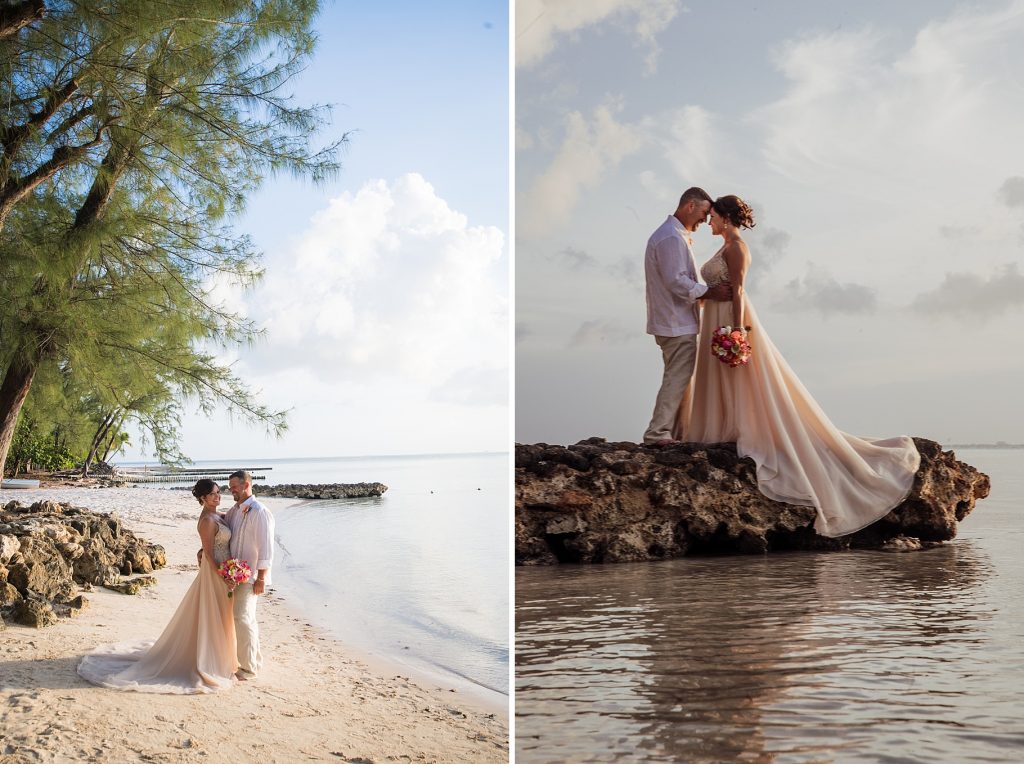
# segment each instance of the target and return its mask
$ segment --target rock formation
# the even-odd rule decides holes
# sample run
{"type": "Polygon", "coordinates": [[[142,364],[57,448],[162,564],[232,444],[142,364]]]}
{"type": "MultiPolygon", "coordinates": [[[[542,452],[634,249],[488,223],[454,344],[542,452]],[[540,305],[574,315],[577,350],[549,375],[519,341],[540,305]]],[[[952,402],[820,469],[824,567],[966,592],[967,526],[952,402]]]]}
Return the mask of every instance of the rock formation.
{"type": "Polygon", "coordinates": [[[74,616],[88,605],[88,600],[78,592],[80,586],[88,590],[95,584],[133,593],[149,581],[132,586],[137,579],[125,583],[121,577],[150,572],[167,564],[163,547],[149,543],[123,528],[116,515],[101,514],[44,500],[26,507],[12,500],[0,510],[0,615],[19,623],[39,627],[54,623],[58,616],[74,616]]]}
{"type": "Polygon", "coordinates": [[[657,448],[593,438],[568,447],[544,444],[516,445],[516,565],[639,561],[714,553],[762,553],[781,550],[835,550],[853,548],[914,549],[955,538],[958,524],[989,491],[989,478],[930,440],[915,438],[922,462],[909,496],[886,516],[857,533],[834,539],[818,536],[813,529],[815,509],[775,502],[763,496],[757,488],[754,461],[738,457],[733,443],[704,444],[684,443],[657,448]]]}
{"type": "Polygon", "coordinates": [[[304,484],[260,485],[253,484],[253,493],[258,497],[282,497],[304,499],[337,499],[382,496],[388,489],[387,485],[377,482],[370,483],[304,484]]]}

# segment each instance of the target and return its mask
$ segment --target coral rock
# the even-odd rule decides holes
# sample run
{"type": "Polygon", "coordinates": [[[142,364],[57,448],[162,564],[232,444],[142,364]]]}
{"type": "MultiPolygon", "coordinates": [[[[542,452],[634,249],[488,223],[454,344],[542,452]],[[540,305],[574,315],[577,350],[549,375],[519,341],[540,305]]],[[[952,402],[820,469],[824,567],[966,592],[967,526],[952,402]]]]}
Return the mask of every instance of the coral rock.
{"type": "Polygon", "coordinates": [[[516,564],[521,565],[639,561],[712,553],[762,553],[780,550],[839,550],[853,547],[905,549],[926,547],[956,537],[957,525],[989,491],[989,478],[930,440],[914,438],[922,461],[909,496],[879,521],[852,535],[830,539],[814,533],[814,508],[778,503],[762,495],[757,487],[754,461],[739,457],[732,443],[703,444],[685,443],[658,448],[592,438],[568,447],[538,444],[516,445],[516,564]]]}

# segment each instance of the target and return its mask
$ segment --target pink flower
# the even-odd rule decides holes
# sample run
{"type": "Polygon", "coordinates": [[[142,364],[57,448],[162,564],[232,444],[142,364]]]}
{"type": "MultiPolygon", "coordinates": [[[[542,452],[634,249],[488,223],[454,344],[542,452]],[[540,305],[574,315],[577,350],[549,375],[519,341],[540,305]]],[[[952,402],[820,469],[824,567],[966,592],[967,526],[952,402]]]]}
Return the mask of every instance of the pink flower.
{"type": "Polygon", "coordinates": [[[228,584],[229,589],[228,594],[229,598],[233,596],[233,590],[240,584],[245,583],[250,580],[252,573],[251,569],[245,561],[236,558],[232,558],[225,561],[219,568],[217,572],[228,584]]]}

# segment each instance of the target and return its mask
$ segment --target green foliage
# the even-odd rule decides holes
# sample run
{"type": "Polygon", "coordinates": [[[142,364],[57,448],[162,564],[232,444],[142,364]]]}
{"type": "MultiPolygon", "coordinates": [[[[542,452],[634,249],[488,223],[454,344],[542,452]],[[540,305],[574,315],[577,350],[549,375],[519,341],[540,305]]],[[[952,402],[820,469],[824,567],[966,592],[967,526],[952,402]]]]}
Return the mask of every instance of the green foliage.
{"type": "Polygon", "coordinates": [[[28,416],[22,416],[18,424],[4,468],[6,474],[16,474],[24,470],[30,465],[34,469],[54,471],[72,468],[81,457],[73,452],[62,442],[56,426],[43,424],[28,416]]]}
{"type": "MultiPolygon", "coordinates": [[[[270,174],[286,171],[321,180],[336,172],[339,142],[314,152],[309,141],[328,115],[322,107],[296,107],[285,87],[307,62],[315,41],[310,27],[319,3],[309,0],[102,0],[47,2],[47,17],[0,43],[0,185],[0,360],[9,380],[42,378],[89,451],[95,451],[128,420],[134,420],[150,435],[159,459],[182,460],[177,444],[182,405],[192,404],[208,412],[222,408],[280,434],[286,425],[284,412],[267,408],[221,358],[225,348],[255,341],[261,333],[250,320],[227,309],[214,297],[219,291],[248,289],[263,275],[258,253],[248,238],[231,227],[248,194],[270,174]]],[[[0,459],[4,449],[3,433],[19,405],[14,389],[0,396],[0,459]]]]}

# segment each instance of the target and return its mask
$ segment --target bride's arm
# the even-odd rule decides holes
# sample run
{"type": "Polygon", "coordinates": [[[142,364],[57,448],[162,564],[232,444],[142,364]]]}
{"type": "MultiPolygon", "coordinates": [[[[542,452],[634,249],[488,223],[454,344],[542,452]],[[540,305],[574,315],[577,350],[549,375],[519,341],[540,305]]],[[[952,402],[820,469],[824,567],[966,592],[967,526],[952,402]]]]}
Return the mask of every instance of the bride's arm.
{"type": "Polygon", "coordinates": [[[727,264],[732,290],[732,305],[733,325],[736,329],[745,327],[744,302],[744,288],[745,276],[749,262],[749,249],[744,241],[735,241],[726,246],[722,254],[727,264]]]}

